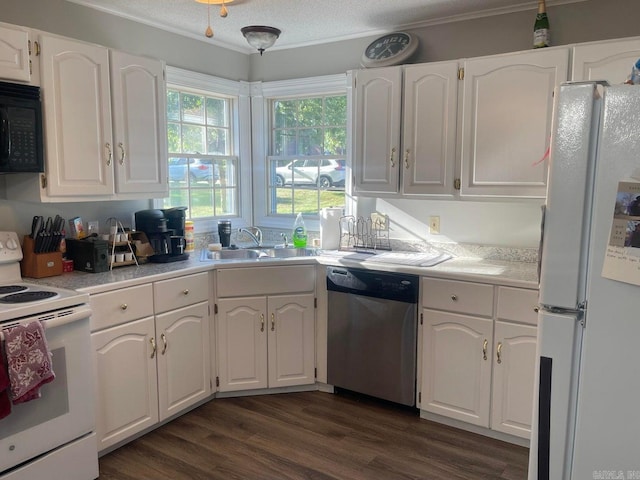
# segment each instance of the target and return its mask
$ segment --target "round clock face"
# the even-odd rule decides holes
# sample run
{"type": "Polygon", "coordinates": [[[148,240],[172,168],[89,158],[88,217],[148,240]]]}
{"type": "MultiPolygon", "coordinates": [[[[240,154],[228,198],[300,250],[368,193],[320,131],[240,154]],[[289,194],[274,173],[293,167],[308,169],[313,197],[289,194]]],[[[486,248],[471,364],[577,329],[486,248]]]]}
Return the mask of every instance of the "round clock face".
{"type": "Polygon", "coordinates": [[[418,39],[411,34],[404,32],[397,32],[385,35],[377,39],[367,46],[362,57],[362,65],[368,67],[389,66],[401,63],[410,57],[415,51],[418,45],[418,39]]]}

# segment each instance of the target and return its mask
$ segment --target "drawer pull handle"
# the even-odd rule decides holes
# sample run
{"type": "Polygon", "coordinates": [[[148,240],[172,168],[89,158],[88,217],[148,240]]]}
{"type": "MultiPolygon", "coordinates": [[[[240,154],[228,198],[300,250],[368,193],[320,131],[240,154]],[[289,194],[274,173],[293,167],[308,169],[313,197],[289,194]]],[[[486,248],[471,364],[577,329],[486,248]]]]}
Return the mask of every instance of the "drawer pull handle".
{"type": "Polygon", "coordinates": [[[274,314],[272,311],[271,316],[271,331],[275,331],[275,321],[274,314]]]}
{"type": "Polygon", "coordinates": [[[161,338],[163,342],[163,347],[161,353],[163,355],[164,355],[167,349],[167,342],[165,333],[164,332],[161,334],[161,338]]]}
{"type": "Polygon", "coordinates": [[[502,342],[499,342],[497,348],[497,363],[499,364],[503,363],[502,362],[501,356],[502,342]]]}
{"type": "Polygon", "coordinates": [[[261,321],[261,327],[260,331],[263,332],[264,332],[265,326],[265,321],[264,314],[262,314],[260,315],[261,321]]]}
{"type": "Polygon", "coordinates": [[[488,341],[486,338],[483,343],[483,360],[487,361],[487,353],[488,345],[488,341]]]}
{"type": "Polygon", "coordinates": [[[124,146],[122,142],[119,142],[118,145],[121,151],[120,161],[119,162],[121,166],[123,166],[125,162],[126,155],[124,146]]]}
{"type": "Polygon", "coordinates": [[[152,336],[150,339],[150,343],[152,348],[152,350],[150,358],[154,358],[155,357],[156,349],[157,351],[156,346],[155,340],[152,336]]]}
{"type": "Polygon", "coordinates": [[[184,291],[183,289],[183,294],[186,295],[190,294],[189,293],[189,289],[185,289],[184,291]]]}
{"type": "Polygon", "coordinates": [[[396,151],[396,150],[395,146],[391,151],[390,158],[391,167],[394,168],[395,168],[395,159],[394,159],[396,151]]]}
{"type": "Polygon", "coordinates": [[[107,157],[106,165],[109,166],[111,165],[112,157],[112,151],[110,143],[106,143],[105,146],[107,157]]]}
{"type": "Polygon", "coordinates": [[[128,304],[124,303],[126,304],[122,304],[120,307],[122,311],[123,309],[123,311],[127,309],[128,308],[128,304]]]}
{"type": "Polygon", "coordinates": [[[410,150],[408,149],[406,149],[404,158],[405,168],[405,169],[409,169],[409,158],[410,150]]]}
{"type": "Polygon", "coordinates": [[[451,296],[451,300],[455,302],[456,300],[457,302],[458,298],[456,294],[452,294],[451,296]]]}

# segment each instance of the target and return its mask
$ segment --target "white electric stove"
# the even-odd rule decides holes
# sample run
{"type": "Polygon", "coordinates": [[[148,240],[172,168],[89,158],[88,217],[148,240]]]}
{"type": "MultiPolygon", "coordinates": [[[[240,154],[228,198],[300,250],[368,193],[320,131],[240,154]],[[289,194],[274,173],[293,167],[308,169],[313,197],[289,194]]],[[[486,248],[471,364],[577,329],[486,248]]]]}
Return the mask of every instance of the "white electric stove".
{"type": "Polygon", "coordinates": [[[0,421],[0,480],[42,480],[54,478],[69,480],[89,480],[98,477],[97,443],[94,431],[95,423],[93,374],[89,319],[91,314],[88,295],[69,290],[49,287],[22,281],[19,263],[23,255],[16,232],[0,232],[0,335],[0,342],[4,342],[3,330],[14,326],[37,321],[42,325],[52,358],[52,368],[56,379],[40,388],[41,397],[31,401],[11,405],[11,412],[0,421]]]}

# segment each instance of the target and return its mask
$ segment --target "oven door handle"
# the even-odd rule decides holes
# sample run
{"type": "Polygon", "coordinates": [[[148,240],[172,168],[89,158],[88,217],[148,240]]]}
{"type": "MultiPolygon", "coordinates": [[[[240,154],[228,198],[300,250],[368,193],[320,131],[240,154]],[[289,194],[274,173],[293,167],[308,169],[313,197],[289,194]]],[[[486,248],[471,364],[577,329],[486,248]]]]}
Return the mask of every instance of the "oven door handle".
{"type": "Polygon", "coordinates": [[[47,320],[43,320],[42,323],[45,329],[50,329],[55,328],[80,320],[90,318],[92,312],[90,307],[86,306],[82,306],[75,309],[73,313],[64,316],[60,316],[47,320]]]}

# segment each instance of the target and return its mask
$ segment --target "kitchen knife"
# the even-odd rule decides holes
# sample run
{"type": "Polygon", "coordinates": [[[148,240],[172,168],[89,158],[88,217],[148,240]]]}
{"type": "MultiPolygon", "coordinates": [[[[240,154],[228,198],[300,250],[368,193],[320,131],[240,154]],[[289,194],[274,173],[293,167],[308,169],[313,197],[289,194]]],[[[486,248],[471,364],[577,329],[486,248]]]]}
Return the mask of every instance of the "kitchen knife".
{"type": "Polygon", "coordinates": [[[43,226],[43,216],[33,216],[31,237],[34,242],[34,253],[40,253],[42,240],[41,239],[41,234],[43,226]]]}
{"type": "Polygon", "coordinates": [[[42,251],[46,253],[50,251],[52,240],[52,235],[53,221],[51,217],[48,217],[45,225],[44,232],[44,238],[42,247],[42,251]]]}

